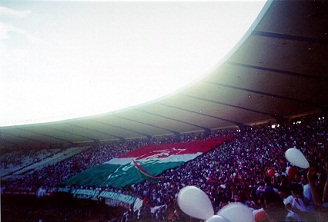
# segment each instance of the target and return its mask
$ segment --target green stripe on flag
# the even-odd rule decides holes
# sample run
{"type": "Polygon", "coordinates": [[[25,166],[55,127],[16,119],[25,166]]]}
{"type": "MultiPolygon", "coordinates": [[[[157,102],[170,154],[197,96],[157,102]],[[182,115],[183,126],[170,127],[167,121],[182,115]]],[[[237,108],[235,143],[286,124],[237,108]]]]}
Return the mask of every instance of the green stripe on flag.
{"type": "MultiPolygon", "coordinates": [[[[70,185],[93,186],[109,186],[119,188],[124,187],[124,186],[141,182],[146,178],[144,176],[140,175],[138,171],[132,163],[128,163],[130,164],[123,165],[103,164],[93,167],[74,176],[66,180],[61,184],[66,185],[70,185]]],[[[180,165],[185,162],[172,162],[170,163],[160,163],[144,164],[140,164],[143,169],[155,176],[159,175],[161,173],[166,170],[180,165]]]]}
{"type": "Polygon", "coordinates": [[[146,179],[145,175],[148,175],[148,178],[157,176],[167,169],[174,168],[182,164],[199,156],[225,141],[232,139],[232,135],[231,137],[211,138],[213,139],[195,141],[183,143],[162,144],[158,145],[154,144],[147,145],[134,150],[122,156],[112,159],[109,161],[100,165],[93,167],[83,172],[68,179],[61,184],[66,185],[97,186],[99,187],[108,186],[119,188],[123,187],[127,185],[134,184],[141,182],[146,179]],[[139,169],[138,170],[133,161],[137,161],[139,169]],[[143,175],[139,174],[142,169],[143,175]]]}

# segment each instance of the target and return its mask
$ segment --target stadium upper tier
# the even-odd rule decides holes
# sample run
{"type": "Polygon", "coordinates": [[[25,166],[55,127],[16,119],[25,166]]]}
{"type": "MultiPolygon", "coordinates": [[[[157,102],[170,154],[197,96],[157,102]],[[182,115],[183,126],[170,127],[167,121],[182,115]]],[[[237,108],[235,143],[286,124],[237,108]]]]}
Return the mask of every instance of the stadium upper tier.
{"type": "Polygon", "coordinates": [[[328,6],[328,1],[277,1],[270,2],[269,8],[249,31],[249,35],[228,58],[208,75],[191,86],[164,98],[145,104],[106,114],[57,122],[6,127],[1,127],[1,147],[18,147],[26,145],[44,145],[55,144],[67,147],[78,144],[96,143],[100,141],[122,140],[136,138],[149,138],[166,135],[177,135],[189,132],[209,132],[214,129],[234,128],[241,129],[246,125],[270,121],[277,122],[284,118],[322,111],[326,111],[328,103],[328,36],[327,32],[328,6]]]}

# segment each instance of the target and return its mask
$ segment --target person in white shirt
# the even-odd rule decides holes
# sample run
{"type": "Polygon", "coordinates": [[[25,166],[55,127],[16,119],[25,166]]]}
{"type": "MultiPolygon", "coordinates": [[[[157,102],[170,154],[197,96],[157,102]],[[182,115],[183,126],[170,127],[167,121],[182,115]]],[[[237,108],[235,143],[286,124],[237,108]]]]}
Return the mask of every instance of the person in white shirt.
{"type": "Polygon", "coordinates": [[[297,222],[306,221],[316,221],[315,213],[314,211],[313,204],[310,203],[308,199],[304,197],[303,192],[303,186],[300,184],[294,183],[296,184],[291,184],[291,195],[284,199],[283,201],[286,208],[289,212],[287,217],[292,221],[299,221],[297,222]]]}

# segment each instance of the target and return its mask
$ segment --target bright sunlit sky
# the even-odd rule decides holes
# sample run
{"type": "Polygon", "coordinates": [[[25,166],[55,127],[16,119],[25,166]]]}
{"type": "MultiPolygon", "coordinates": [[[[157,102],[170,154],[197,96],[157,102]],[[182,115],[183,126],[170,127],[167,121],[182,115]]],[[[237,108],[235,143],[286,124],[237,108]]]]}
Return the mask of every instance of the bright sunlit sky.
{"type": "Polygon", "coordinates": [[[228,51],[232,49],[247,31],[266,2],[245,0],[233,1],[190,2],[180,1],[61,1],[0,1],[0,126],[7,126],[60,120],[105,113],[161,98],[186,87],[210,72],[218,66],[228,51]]]}

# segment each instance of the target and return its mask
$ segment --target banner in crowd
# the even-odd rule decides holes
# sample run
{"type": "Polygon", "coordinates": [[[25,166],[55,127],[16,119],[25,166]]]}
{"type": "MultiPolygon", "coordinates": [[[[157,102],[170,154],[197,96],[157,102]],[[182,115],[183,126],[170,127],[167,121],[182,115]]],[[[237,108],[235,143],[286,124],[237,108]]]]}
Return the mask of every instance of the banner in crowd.
{"type": "Polygon", "coordinates": [[[115,192],[107,191],[102,191],[99,195],[98,197],[108,199],[117,200],[117,201],[131,205],[134,204],[134,203],[137,198],[132,196],[119,193],[115,192]]]}
{"type": "Polygon", "coordinates": [[[86,199],[97,200],[99,193],[99,191],[94,189],[93,190],[89,189],[73,189],[72,188],[71,193],[73,196],[74,197],[82,199],[86,199]]]}
{"type": "Polygon", "coordinates": [[[232,137],[222,137],[220,138],[216,138],[205,140],[199,140],[191,142],[164,144],[156,145],[158,144],[151,144],[132,151],[124,155],[113,159],[100,165],[93,167],[74,176],[63,182],[63,184],[67,185],[98,186],[109,186],[119,188],[129,185],[139,183],[146,179],[159,179],[158,175],[168,169],[177,167],[187,161],[191,160],[228,140],[232,139],[232,137]]]}
{"type": "Polygon", "coordinates": [[[73,195],[73,197],[81,199],[98,200],[96,201],[103,200],[104,200],[107,205],[112,206],[121,206],[130,209],[131,206],[133,206],[135,211],[141,208],[143,202],[144,201],[136,197],[116,192],[106,191],[102,191],[95,189],[78,189],[72,188],[74,189],[66,188],[60,188],[56,191],[63,193],[69,193],[73,195]]]}

